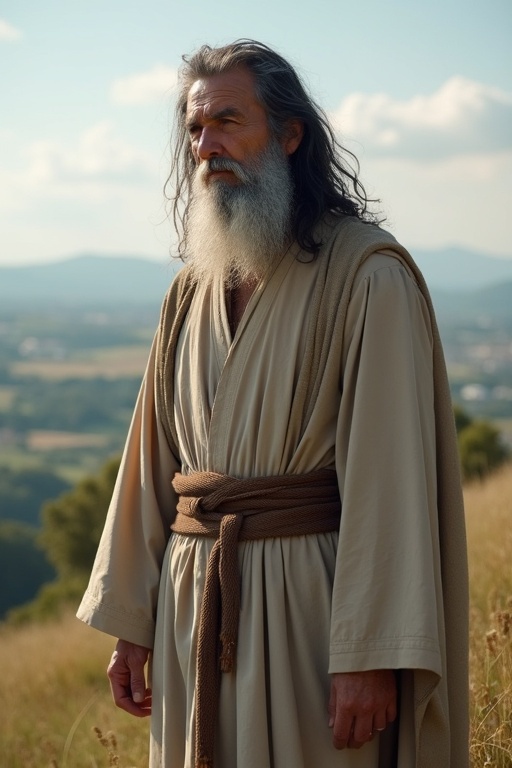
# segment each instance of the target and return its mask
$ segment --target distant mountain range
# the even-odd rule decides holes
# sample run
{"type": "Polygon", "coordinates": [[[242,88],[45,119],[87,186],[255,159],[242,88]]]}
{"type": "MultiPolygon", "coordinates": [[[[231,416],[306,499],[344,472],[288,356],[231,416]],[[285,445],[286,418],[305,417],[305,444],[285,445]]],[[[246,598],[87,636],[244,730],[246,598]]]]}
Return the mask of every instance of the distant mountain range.
{"type": "Polygon", "coordinates": [[[65,305],[98,305],[128,303],[142,305],[160,303],[181,262],[158,262],[139,257],[118,257],[97,255],[78,255],[62,261],[44,264],[15,267],[0,267],[0,306],[29,302],[39,305],[56,304],[65,305]]]}
{"type": "Polygon", "coordinates": [[[512,252],[510,258],[500,258],[458,248],[439,250],[414,250],[412,254],[423,273],[428,284],[432,290],[453,291],[466,291],[475,290],[507,281],[512,281],[512,252]]]}
{"type": "MultiPolygon", "coordinates": [[[[179,268],[181,262],[158,262],[139,257],[115,257],[96,254],[75,256],[62,261],[40,265],[13,267],[0,267],[0,308],[18,306],[27,303],[39,305],[57,304],[64,305],[96,305],[130,303],[138,305],[160,303],[174,275],[179,268]]],[[[476,309],[481,305],[507,309],[512,313],[512,259],[498,258],[454,248],[436,251],[414,251],[413,255],[421,269],[434,296],[435,303],[448,308],[454,304],[476,309]]]]}

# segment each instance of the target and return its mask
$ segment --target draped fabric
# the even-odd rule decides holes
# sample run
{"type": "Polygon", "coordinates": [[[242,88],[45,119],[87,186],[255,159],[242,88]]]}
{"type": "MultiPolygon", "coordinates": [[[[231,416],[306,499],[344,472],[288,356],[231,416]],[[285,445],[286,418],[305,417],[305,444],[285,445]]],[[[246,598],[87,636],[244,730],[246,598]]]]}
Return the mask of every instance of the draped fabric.
{"type": "Polygon", "coordinates": [[[230,334],[222,284],[192,287],[185,268],[168,294],[136,409],[104,535],[79,617],[102,630],[154,649],[152,667],[153,702],[151,768],[192,768],[196,667],[195,660],[199,611],[211,539],[167,532],[178,504],[170,482],[175,472],[216,472],[242,478],[306,473],[327,468],[337,472],[343,511],[339,532],[242,542],[238,545],[241,597],[236,673],[222,675],[216,738],[216,767],[253,768],[466,768],[467,759],[467,583],[463,516],[450,401],[439,338],[427,290],[410,256],[385,231],[350,219],[330,217],[322,227],[323,248],[314,260],[293,246],[266,275],[251,298],[234,338],[230,334]],[[400,669],[400,711],[397,725],[359,750],[334,751],[326,712],[331,673],[375,668],[400,669]]]}

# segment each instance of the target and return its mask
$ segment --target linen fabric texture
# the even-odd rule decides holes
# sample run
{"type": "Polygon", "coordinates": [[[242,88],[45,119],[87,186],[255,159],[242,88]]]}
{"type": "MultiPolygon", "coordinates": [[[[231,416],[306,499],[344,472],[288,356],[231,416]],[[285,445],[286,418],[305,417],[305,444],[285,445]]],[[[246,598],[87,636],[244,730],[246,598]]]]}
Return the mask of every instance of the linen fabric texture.
{"type": "Polygon", "coordinates": [[[153,648],[150,768],[192,768],[194,764],[194,713],[197,630],[203,586],[212,539],[169,532],[178,501],[171,484],[174,473],[213,472],[245,478],[336,469],[342,503],[340,531],[238,543],[241,586],[236,672],[222,674],[215,745],[216,768],[465,768],[468,764],[468,590],[463,508],[453,414],[441,344],[429,294],[419,270],[406,250],[385,230],[349,217],[328,215],[318,230],[323,246],[315,259],[294,244],[257,286],[233,339],[230,332],[222,282],[195,286],[186,267],[179,272],[167,295],[132,421],[117,482],[88,589],[79,608],[78,618],[111,635],[153,648]],[[378,669],[396,669],[400,687],[398,722],[359,750],[334,750],[327,712],[331,673],[378,669]]]}

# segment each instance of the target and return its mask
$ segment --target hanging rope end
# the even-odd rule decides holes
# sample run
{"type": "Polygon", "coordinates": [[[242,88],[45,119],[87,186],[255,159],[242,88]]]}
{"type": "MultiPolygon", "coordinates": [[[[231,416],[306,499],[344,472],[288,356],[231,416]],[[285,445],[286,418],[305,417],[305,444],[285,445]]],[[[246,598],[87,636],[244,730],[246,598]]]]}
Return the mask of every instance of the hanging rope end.
{"type": "Polygon", "coordinates": [[[205,757],[197,757],[195,763],[195,768],[213,768],[213,759],[205,757]]]}
{"type": "Polygon", "coordinates": [[[235,667],[236,651],[236,642],[232,639],[221,633],[221,641],[222,649],[220,657],[220,668],[223,673],[228,673],[233,671],[235,667]]]}

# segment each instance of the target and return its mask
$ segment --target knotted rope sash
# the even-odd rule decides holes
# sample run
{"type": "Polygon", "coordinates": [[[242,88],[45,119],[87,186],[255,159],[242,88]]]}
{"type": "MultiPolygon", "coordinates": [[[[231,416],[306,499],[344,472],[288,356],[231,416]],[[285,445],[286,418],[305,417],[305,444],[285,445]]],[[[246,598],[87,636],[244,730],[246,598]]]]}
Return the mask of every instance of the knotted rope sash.
{"type": "Polygon", "coordinates": [[[187,535],[204,536],[216,539],[208,561],[198,629],[195,713],[195,768],[212,768],[214,739],[220,684],[220,672],[231,672],[235,665],[240,603],[240,578],[238,562],[238,541],[315,534],[338,530],[341,507],[336,471],[324,469],[305,474],[240,479],[211,472],[200,472],[189,475],[175,474],[172,485],[179,496],[176,519],[171,527],[174,532],[187,535]]]}

